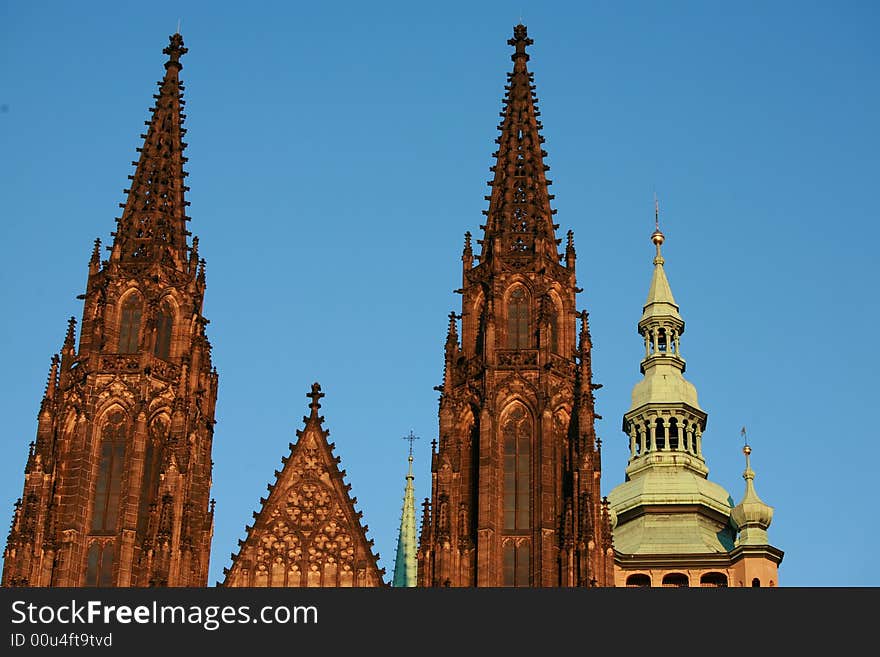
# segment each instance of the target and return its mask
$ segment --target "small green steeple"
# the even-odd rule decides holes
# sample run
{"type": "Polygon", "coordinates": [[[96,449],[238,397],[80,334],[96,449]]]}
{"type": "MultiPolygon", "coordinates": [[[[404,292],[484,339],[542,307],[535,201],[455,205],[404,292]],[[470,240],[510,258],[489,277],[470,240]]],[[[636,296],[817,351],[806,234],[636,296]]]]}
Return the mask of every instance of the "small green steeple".
{"type": "MultiPolygon", "coordinates": [[[[753,484],[755,473],[750,466],[750,458],[751,448],[746,441],[743,450],[746,460],[746,468],[743,474],[746,485],[745,495],[740,503],[731,511],[731,516],[738,528],[737,546],[744,545],[769,545],[767,529],[771,523],[773,515],[773,508],[763,502],[757,494],[753,484]]],[[[741,431],[745,438],[745,427],[741,431]]]]}
{"type": "Polygon", "coordinates": [[[392,582],[392,587],[415,587],[417,582],[417,546],[413,465],[412,442],[418,438],[411,430],[409,435],[403,438],[410,442],[404,499],[392,582]]]}

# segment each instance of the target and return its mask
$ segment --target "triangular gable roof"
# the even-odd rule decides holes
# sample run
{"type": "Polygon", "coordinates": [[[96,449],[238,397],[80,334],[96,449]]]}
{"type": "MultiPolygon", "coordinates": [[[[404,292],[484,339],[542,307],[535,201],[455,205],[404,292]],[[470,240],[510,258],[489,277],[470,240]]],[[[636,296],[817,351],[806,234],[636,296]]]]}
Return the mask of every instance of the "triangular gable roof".
{"type": "Polygon", "coordinates": [[[255,523],[247,528],[247,536],[240,544],[239,554],[232,554],[232,567],[224,570],[224,587],[384,587],[383,570],[377,567],[378,556],[373,553],[373,540],[367,539],[367,526],[361,523],[362,513],[354,509],[357,499],[350,496],[351,485],[344,482],[345,471],[338,468],[341,458],[333,455],[334,444],[328,442],[329,432],[322,427],[323,417],[318,415],[318,399],[324,396],[318,383],[313,383],[311,394],[311,415],[304,418],[305,428],[296,432],[298,441],[290,444],[290,456],[282,458],[283,470],[275,472],[276,482],[268,486],[269,496],[260,500],[261,509],[254,513],[255,523]]]}

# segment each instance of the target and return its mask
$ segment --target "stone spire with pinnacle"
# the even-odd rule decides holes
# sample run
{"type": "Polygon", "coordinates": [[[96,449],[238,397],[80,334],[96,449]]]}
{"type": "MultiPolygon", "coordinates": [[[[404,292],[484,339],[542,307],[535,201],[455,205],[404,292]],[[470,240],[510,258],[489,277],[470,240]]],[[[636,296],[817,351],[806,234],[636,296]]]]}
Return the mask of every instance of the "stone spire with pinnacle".
{"type": "Polygon", "coordinates": [[[80,322],[71,317],[59,358],[53,358],[50,381],[39,410],[36,447],[26,472],[22,512],[16,514],[4,555],[3,586],[204,586],[207,582],[213,527],[212,450],[218,379],[206,330],[209,321],[202,313],[205,289],[204,260],[198,261],[196,238],[191,249],[187,244],[182,99],[181,56],[186,52],[181,35],[175,32],[162,52],[167,58],[144,140],[107,260],[101,260],[101,241],[96,239],[90,253],[80,322]]]}
{"type": "Polygon", "coordinates": [[[444,349],[443,383],[440,387],[438,449],[431,454],[431,500],[424,512],[418,555],[418,586],[483,587],[608,586],[612,581],[613,554],[608,518],[603,508],[600,487],[601,455],[593,421],[599,417],[594,407],[589,338],[585,323],[578,344],[578,319],[574,240],[570,231],[563,253],[559,253],[543,150],[539,115],[526,50],[532,43],[523,24],[513,28],[513,68],[507,77],[492,180],[479,256],[475,256],[470,234],[466,232],[462,260],[461,310],[450,314],[444,349]]]}
{"type": "Polygon", "coordinates": [[[392,582],[392,587],[415,587],[417,583],[417,545],[414,484],[412,442],[418,438],[411,430],[409,435],[404,438],[410,442],[404,499],[392,582]]]}
{"type": "Polygon", "coordinates": [[[526,26],[520,24],[514,27],[514,35],[507,43],[516,49],[511,57],[514,63],[513,71],[509,73],[501,116],[503,120],[498,128],[502,134],[495,140],[499,147],[493,155],[497,162],[490,169],[495,175],[489,183],[493,191],[486,198],[489,202],[484,228],[484,238],[478,242],[482,245],[481,262],[488,262],[495,257],[508,258],[546,256],[555,262],[559,261],[553,216],[555,212],[549,205],[554,196],[548,193],[548,187],[552,182],[546,176],[547,166],[542,159],[548,155],[541,147],[544,141],[533,81],[533,74],[528,71],[526,47],[534,43],[527,35],[526,26]]]}
{"type": "Polygon", "coordinates": [[[115,232],[111,260],[132,261],[157,261],[170,260],[182,268],[187,259],[187,223],[185,193],[189,188],[183,183],[187,174],[182,168],[188,159],[182,154],[187,144],[182,140],[185,134],[182,92],[184,88],[178,77],[182,67],[180,59],[187,51],[180,33],[170,36],[170,43],[163,51],[168,57],[164,79],[159,82],[159,90],[150,120],[145,122],[148,127],[140,153],[129,189],[125,190],[127,198],[115,232]]]}

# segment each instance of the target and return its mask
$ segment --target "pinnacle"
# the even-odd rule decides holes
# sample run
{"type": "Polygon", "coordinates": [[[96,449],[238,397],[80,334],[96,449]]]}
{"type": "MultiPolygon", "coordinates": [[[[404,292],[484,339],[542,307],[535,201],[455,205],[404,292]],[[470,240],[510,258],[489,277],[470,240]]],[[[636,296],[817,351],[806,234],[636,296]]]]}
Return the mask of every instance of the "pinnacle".
{"type": "Polygon", "coordinates": [[[65,337],[64,344],[64,349],[73,348],[75,340],[75,336],[76,318],[73,316],[71,316],[68,321],[68,326],[65,337]]]}
{"type": "Polygon", "coordinates": [[[186,158],[183,154],[186,144],[181,140],[186,131],[182,126],[184,120],[182,90],[178,75],[181,68],[180,57],[187,52],[180,34],[174,34],[169,38],[170,43],[163,51],[168,57],[164,79],[159,82],[159,89],[150,120],[144,122],[148,127],[142,147],[138,148],[139,155],[129,189],[125,190],[127,196],[115,235],[113,257],[117,259],[142,261],[149,260],[170,260],[181,269],[186,259],[186,206],[190,204],[183,198],[187,188],[183,181],[187,175],[183,168],[186,158]]]}
{"type": "Polygon", "coordinates": [[[551,181],[547,179],[546,172],[549,168],[542,159],[548,154],[542,148],[543,138],[540,134],[541,126],[532,75],[525,66],[529,58],[524,49],[534,41],[527,36],[526,26],[519,24],[514,29],[514,37],[507,42],[515,47],[513,71],[509,73],[502,105],[500,135],[495,139],[499,147],[493,155],[497,162],[490,168],[495,177],[488,183],[492,190],[489,200],[484,238],[481,242],[484,251],[479,260],[483,263],[494,254],[503,257],[512,257],[545,255],[555,262],[559,260],[552,216],[555,212],[549,205],[553,196],[547,192],[551,181]]]}

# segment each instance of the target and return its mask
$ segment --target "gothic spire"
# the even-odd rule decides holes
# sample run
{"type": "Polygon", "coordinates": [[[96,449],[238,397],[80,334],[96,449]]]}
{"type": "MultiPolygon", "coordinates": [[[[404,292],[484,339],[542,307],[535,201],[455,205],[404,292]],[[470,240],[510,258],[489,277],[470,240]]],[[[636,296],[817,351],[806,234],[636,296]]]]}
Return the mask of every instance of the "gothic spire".
{"type": "Polygon", "coordinates": [[[410,441],[410,449],[408,459],[408,472],[406,476],[405,492],[392,583],[392,587],[415,587],[417,582],[417,546],[415,508],[414,485],[412,443],[417,438],[412,432],[403,439],[410,441]]]}
{"type": "Polygon", "coordinates": [[[186,261],[187,241],[185,192],[189,189],[183,182],[187,174],[182,168],[187,159],[183,154],[186,144],[181,140],[185,134],[182,92],[184,88],[179,79],[179,73],[182,68],[180,57],[187,52],[181,34],[175,33],[170,38],[170,43],[163,51],[168,57],[164,79],[159,82],[159,90],[150,120],[144,123],[149,127],[147,133],[141,136],[144,140],[134,174],[130,176],[131,186],[125,192],[128,196],[117,224],[111,258],[124,261],[156,261],[169,260],[181,267],[186,261]]]}
{"type": "Polygon", "coordinates": [[[493,155],[496,159],[496,164],[489,169],[494,172],[494,179],[488,183],[492,188],[492,194],[486,197],[489,202],[483,240],[480,261],[485,262],[495,256],[545,255],[555,262],[559,261],[555,231],[558,226],[553,224],[550,200],[554,197],[547,191],[551,182],[544,173],[550,168],[542,160],[548,154],[541,148],[544,138],[540,135],[541,125],[532,74],[527,69],[528,55],[525,48],[534,42],[527,35],[526,25],[515,25],[513,38],[507,42],[516,49],[512,56],[514,67],[508,78],[499,128],[501,135],[495,140],[499,148],[493,155]]]}

